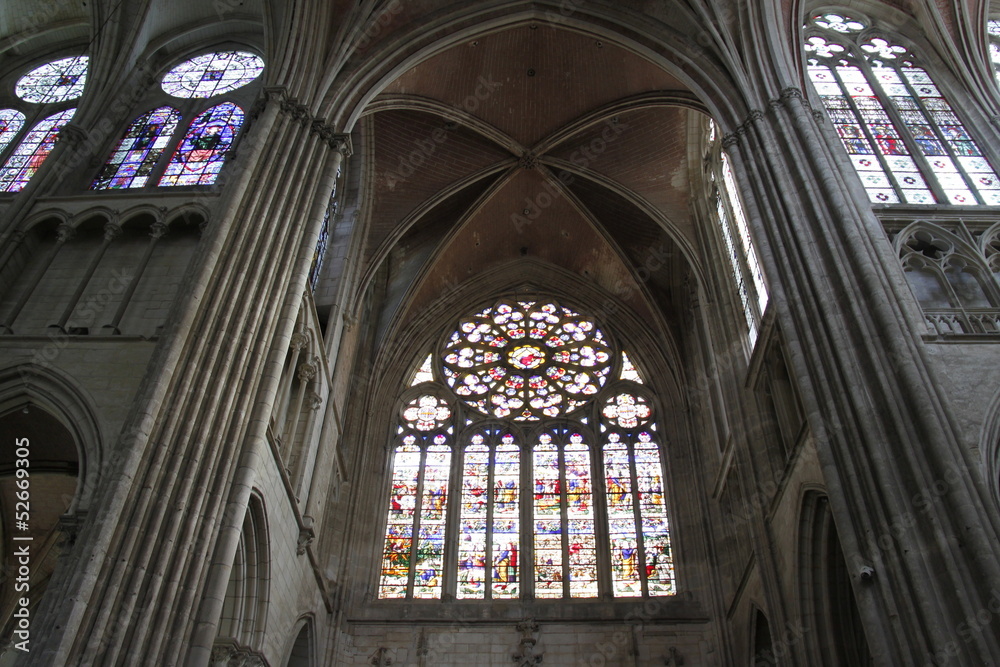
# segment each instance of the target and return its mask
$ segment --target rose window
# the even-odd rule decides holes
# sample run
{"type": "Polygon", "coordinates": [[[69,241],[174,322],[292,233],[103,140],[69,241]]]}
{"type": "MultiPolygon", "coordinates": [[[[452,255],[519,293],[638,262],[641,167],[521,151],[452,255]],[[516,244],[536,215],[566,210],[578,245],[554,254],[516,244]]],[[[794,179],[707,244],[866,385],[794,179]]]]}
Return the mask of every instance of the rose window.
{"type": "Polygon", "coordinates": [[[496,305],[460,320],[458,328],[449,338],[443,355],[444,373],[448,383],[461,399],[480,412],[499,418],[511,417],[516,420],[535,420],[567,414],[588,402],[605,383],[612,364],[612,353],[606,338],[592,320],[574,311],[551,302],[503,301],[496,305]]]}
{"type": "Polygon", "coordinates": [[[428,431],[433,430],[441,425],[450,418],[451,412],[444,401],[434,396],[424,395],[410,402],[403,411],[403,418],[409,427],[422,431],[428,431]]]}
{"type": "Polygon", "coordinates": [[[632,429],[644,424],[649,420],[652,410],[643,397],[628,393],[619,393],[607,401],[602,411],[602,415],[612,424],[624,429],[632,429]]]}

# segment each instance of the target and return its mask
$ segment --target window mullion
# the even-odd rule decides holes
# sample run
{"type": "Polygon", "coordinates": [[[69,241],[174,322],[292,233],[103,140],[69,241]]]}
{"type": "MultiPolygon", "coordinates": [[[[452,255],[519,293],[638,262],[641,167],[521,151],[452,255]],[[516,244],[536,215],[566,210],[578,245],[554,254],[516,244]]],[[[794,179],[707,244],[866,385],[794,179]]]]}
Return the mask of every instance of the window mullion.
{"type": "Polygon", "coordinates": [[[488,461],[487,482],[485,492],[487,496],[486,531],[484,548],[485,552],[484,593],[484,597],[488,600],[492,599],[493,573],[494,559],[493,550],[493,532],[494,526],[493,522],[495,499],[495,488],[494,490],[497,446],[496,432],[490,436],[488,461]]]}
{"type": "MultiPolygon", "coordinates": [[[[600,596],[613,596],[613,589],[611,557],[611,551],[612,547],[609,534],[607,506],[607,489],[605,480],[606,472],[603,460],[603,451],[604,439],[602,438],[591,449],[591,462],[592,468],[591,481],[592,497],[591,504],[594,510],[594,525],[596,557],[597,563],[598,591],[600,596]]],[[[599,420],[595,419],[592,423],[599,424],[599,420]]]]}
{"type": "Polygon", "coordinates": [[[629,465],[629,470],[632,492],[633,513],[635,524],[635,531],[638,573],[642,596],[648,597],[648,588],[645,574],[646,570],[645,548],[643,536],[641,508],[641,492],[638,480],[635,457],[635,447],[634,438],[630,436],[627,440],[627,446],[629,465]]]}
{"type": "Polygon", "coordinates": [[[418,482],[416,493],[411,539],[411,546],[408,567],[407,590],[406,599],[413,599],[416,563],[419,545],[419,535],[423,502],[423,492],[425,483],[427,455],[427,441],[421,444],[421,452],[418,482]]]}
{"type": "MultiPolygon", "coordinates": [[[[892,99],[888,97],[874,73],[871,64],[867,58],[861,58],[856,60],[864,73],[872,92],[880,102],[883,108],[921,173],[926,184],[939,203],[947,204],[949,201],[928,160],[922,149],[916,142],[908,125],[903,118],[892,99]]],[[[902,75],[896,68],[892,68],[902,80],[902,75]]]]}
{"type": "MultiPolygon", "coordinates": [[[[873,152],[873,156],[879,163],[883,172],[889,180],[900,202],[906,202],[903,189],[894,172],[889,166],[887,159],[881,150],[880,145],[869,127],[869,122],[863,114],[855,99],[849,94],[848,89],[835,65],[829,65],[829,70],[840,88],[845,99],[852,111],[861,129],[873,152]]],[[[865,75],[872,92],[885,109],[884,101],[878,95],[873,84],[871,72],[859,63],[859,67],[865,75]]],[[[906,143],[902,136],[906,133],[899,132],[901,139],[906,143]]],[[[884,113],[889,114],[888,108],[884,113]]],[[[889,116],[890,122],[893,117],[889,116]]]]}
{"type": "MultiPolygon", "coordinates": [[[[973,180],[959,159],[953,148],[942,132],[937,122],[927,108],[923,100],[917,93],[905,74],[897,67],[893,67],[903,85],[919,109],[940,144],[952,161],[955,167],[965,182],[967,187],[979,205],[984,205],[985,201],[976,187],[973,180]]],[[[968,133],[966,126],[946,98],[940,93],[941,99],[948,103],[949,110],[959,121],[963,129],[968,133]]],[[[944,202],[951,203],[946,195],[944,202]]],[[[983,156],[984,161],[990,162],[983,156]]],[[[973,145],[978,145],[973,141],[973,145]]]]}
{"type": "MultiPolygon", "coordinates": [[[[463,474],[466,452],[465,447],[456,440],[453,444],[453,455],[451,461],[445,530],[445,546],[442,562],[442,598],[449,596],[455,599],[457,592],[458,558],[457,554],[460,535],[460,519],[463,498],[462,493],[464,479],[463,474]]],[[[454,428],[455,433],[459,430],[454,428]]]]}
{"type": "Polygon", "coordinates": [[[560,487],[560,530],[562,554],[561,559],[563,594],[564,599],[571,597],[570,593],[569,532],[565,450],[565,438],[562,438],[558,444],[559,479],[560,487]]]}
{"type": "Polygon", "coordinates": [[[521,502],[520,507],[520,518],[521,554],[518,572],[522,589],[521,595],[523,599],[530,600],[535,599],[534,584],[535,580],[534,529],[534,486],[533,482],[534,464],[533,448],[525,441],[519,443],[520,451],[520,486],[519,495],[521,502]]]}

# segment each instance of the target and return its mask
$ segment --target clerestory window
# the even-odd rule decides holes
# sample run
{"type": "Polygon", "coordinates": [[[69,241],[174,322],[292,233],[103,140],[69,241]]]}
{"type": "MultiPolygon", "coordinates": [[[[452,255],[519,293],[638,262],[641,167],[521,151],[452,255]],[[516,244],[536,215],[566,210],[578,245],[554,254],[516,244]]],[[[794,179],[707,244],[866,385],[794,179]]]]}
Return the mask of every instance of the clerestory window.
{"type": "Polygon", "coordinates": [[[207,53],[181,63],[162,76],[161,89],[176,101],[143,113],[133,121],[113,149],[104,166],[94,179],[91,188],[96,190],[138,188],[153,184],[160,186],[209,185],[216,181],[226,157],[240,131],[244,118],[244,109],[233,101],[219,101],[220,96],[239,90],[257,79],[263,71],[263,60],[254,54],[237,51],[207,53]],[[205,107],[204,99],[214,100],[215,104],[205,107]],[[183,132],[177,130],[187,124],[183,132]]]}
{"type": "Polygon", "coordinates": [[[808,74],[872,202],[890,204],[1000,205],[1000,180],[946,97],[910,50],[871,28],[864,21],[841,14],[826,13],[814,16],[806,25],[808,74]]]}
{"type": "Polygon", "coordinates": [[[379,599],[417,599],[498,600],[660,596],[677,592],[664,483],[664,438],[657,427],[655,401],[634,364],[591,317],[547,299],[508,298],[461,318],[439,351],[425,358],[403,395],[393,448],[385,537],[378,586],[379,599]]]}

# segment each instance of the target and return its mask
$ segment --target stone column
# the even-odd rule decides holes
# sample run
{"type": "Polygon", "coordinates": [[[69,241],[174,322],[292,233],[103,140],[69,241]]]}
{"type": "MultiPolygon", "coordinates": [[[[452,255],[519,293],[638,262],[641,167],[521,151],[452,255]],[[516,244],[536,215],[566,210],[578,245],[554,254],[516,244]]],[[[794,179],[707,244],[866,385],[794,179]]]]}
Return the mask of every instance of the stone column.
{"type": "Polygon", "coordinates": [[[58,572],[36,618],[37,650],[28,655],[28,665],[146,664],[199,666],[209,664],[225,589],[257,468],[266,451],[266,429],[298,303],[290,303],[287,294],[301,295],[309,266],[300,261],[302,245],[316,242],[328,187],[347,148],[347,138],[313,126],[305,108],[286,98],[281,90],[267,89],[266,103],[245,137],[239,159],[225,166],[226,189],[216,222],[206,232],[155,351],[128,422],[109,457],[92,513],[73,550],[73,567],[58,572]],[[256,188],[257,183],[275,184],[275,188],[256,188]]]}
{"type": "MultiPolygon", "coordinates": [[[[786,89],[766,112],[756,111],[724,142],[747,200],[749,221],[762,248],[778,320],[788,346],[790,371],[797,377],[822,466],[829,496],[871,648],[878,664],[921,664],[957,640],[962,664],[984,664],[1000,653],[1000,638],[986,631],[961,642],[956,629],[988,604],[988,582],[1000,582],[1000,545],[995,518],[986,510],[986,490],[975,461],[962,446],[957,426],[949,420],[945,396],[935,383],[921,335],[923,328],[900,305],[906,299],[897,261],[848,163],[838,154],[833,133],[820,127],[824,116],[814,116],[797,89],[786,89]],[[914,500],[943,484],[945,491],[931,503],[921,504],[914,500]],[[892,533],[891,544],[876,541],[903,520],[908,529],[892,533]],[[869,564],[875,575],[862,579],[859,572],[869,564]]],[[[809,663],[803,652],[797,661],[809,663]]]]}

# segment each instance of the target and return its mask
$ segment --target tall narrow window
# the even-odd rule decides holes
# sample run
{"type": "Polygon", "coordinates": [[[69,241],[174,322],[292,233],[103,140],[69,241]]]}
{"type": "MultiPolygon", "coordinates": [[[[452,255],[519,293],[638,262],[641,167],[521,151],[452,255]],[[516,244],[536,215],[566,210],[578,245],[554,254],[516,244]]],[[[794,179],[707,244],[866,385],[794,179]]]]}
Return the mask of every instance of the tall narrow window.
{"type": "Polygon", "coordinates": [[[378,597],[385,599],[437,598],[452,591],[457,601],[514,600],[529,596],[541,600],[672,595],[676,590],[663,480],[661,447],[649,387],[631,358],[587,315],[549,300],[505,299],[462,318],[438,352],[425,358],[407,378],[408,389],[396,435],[378,597]],[[448,476],[455,436],[454,479],[448,476]]]}
{"type": "Polygon", "coordinates": [[[497,427],[488,427],[471,436],[464,452],[458,555],[458,579],[457,598],[462,599],[501,599],[518,598],[520,590],[520,449],[513,434],[497,427]]]}
{"type": "MultiPolygon", "coordinates": [[[[730,271],[747,327],[747,335],[751,347],[755,344],[759,331],[760,322],[768,302],[768,292],[755,245],[749,230],[736,183],[727,155],[722,151],[713,175],[716,186],[716,215],[726,257],[730,266],[730,271]]],[[[709,144],[713,153],[719,149],[713,146],[717,141],[714,122],[710,127],[709,144]]]]}
{"type": "Polygon", "coordinates": [[[424,394],[410,401],[402,412],[398,433],[400,443],[394,450],[391,488],[379,587],[379,598],[440,598],[444,563],[446,514],[448,506],[450,468],[451,464],[450,425],[451,410],[444,401],[435,396],[424,394]]]}
{"type": "Polygon", "coordinates": [[[181,118],[180,113],[171,107],[165,106],[149,112],[136,119],[127,130],[125,136],[121,139],[92,185],[92,189],[129,188],[141,187],[145,185],[150,173],[163,153],[181,118]]]}
{"type": "Polygon", "coordinates": [[[204,185],[214,183],[222,167],[225,156],[232,144],[242,124],[244,115],[242,109],[234,103],[226,102],[210,108],[193,120],[185,136],[168,164],[165,172],[159,182],[160,186],[189,185],[204,185]]]}
{"type": "Polygon", "coordinates": [[[1000,180],[944,96],[907,48],[870,33],[866,24],[856,19],[835,14],[824,14],[813,17],[807,25],[808,74],[830,117],[872,202],[917,204],[1000,205],[1000,180]]]}
{"type": "Polygon", "coordinates": [[[1000,85],[1000,20],[994,19],[990,19],[987,24],[988,32],[988,46],[990,59],[997,83],[1000,85]]]}
{"type": "Polygon", "coordinates": [[[55,114],[39,122],[28,132],[0,170],[0,192],[18,192],[24,188],[52,150],[57,139],[59,131],[73,116],[76,109],[69,109],[55,114]]]}

